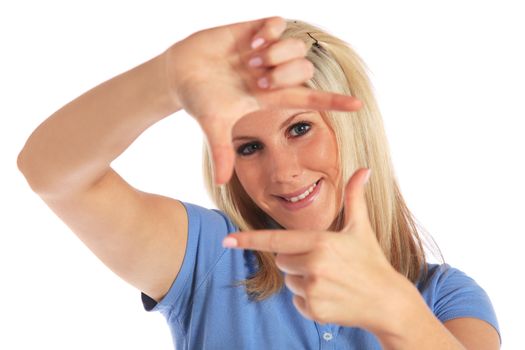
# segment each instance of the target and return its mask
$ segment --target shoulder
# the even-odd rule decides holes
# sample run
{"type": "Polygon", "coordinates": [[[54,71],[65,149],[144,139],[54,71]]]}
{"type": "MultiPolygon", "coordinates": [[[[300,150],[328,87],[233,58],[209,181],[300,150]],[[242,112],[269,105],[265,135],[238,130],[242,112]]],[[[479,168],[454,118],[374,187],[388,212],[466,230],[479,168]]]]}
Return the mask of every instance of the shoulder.
{"type": "Polygon", "coordinates": [[[197,290],[211,274],[216,278],[224,276],[226,274],[212,274],[218,263],[226,254],[240,254],[222,247],[222,239],[230,233],[237,231],[237,227],[225,213],[216,209],[208,209],[198,205],[180,201],[186,211],[188,219],[188,225],[187,242],[181,267],[169,290],[162,300],[158,303],[146,295],[141,296],[146,311],[160,311],[167,314],[173,310],[178,314],[184,313],[191,304],[192,299],[197,290]]]}
{"type": "Polygon", "coordinates": [[[447,263],[441,264],[435,264],[427,263],[427,272],[426,274],[422,272],[422,276],[417,283],[417,286],[421,293],[435,293],[439,292],[443,289],[473,287],[479,287],[475,280],[459,269],[451,266],[447,263]]]}
{"type": "Polygon", "coordinates": [[[436,303],[442,301],[445,299],[456,298],[461,295],[468,294],[479,294],[486,295],[483,289],[477,284],[475,280],[464,272],[445,263],[443,264],[427,264],[427,272],[426,274],[422,272],[422,276],[416,285],[420,292],[427,301],[436,303]]]}
{"type": "Polygon", "coordinates": [[[225,213],[217,209],[208,209],[195,204],[185,202],[181,202],[185,208],[188,216],[189,231],[198,231],[214,229],[217,230],[224,230],[228,233],[238,231],[237,227],[229,216],[225,213]]]}
{"type": "Polygon", "coordinates": [[[471,317],[481,319],[489,323],[499,331],[498,323],[495,312],[490,299],[485,290],[469,275],[457,268],[453,267],[448,264],[427,264],[428,270],[426,277],[421,279],[416,285],[427,304],[437,318],[442,322],[461,317],[471,317]]]}

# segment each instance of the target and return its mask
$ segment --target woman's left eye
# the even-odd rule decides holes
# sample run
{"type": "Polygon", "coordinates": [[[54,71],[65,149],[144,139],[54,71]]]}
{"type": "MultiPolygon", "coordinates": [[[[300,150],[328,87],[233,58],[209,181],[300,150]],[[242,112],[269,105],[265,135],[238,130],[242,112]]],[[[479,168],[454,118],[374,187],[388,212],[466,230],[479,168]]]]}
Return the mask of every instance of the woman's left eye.
{"type": "Polygon", "coordinates": [[[310,130],[311,126],[309,123],[304,122],[300,122],[293,125],[289,128],[289,134],[293,137],[300,136],[305,134],[310,130]]]}

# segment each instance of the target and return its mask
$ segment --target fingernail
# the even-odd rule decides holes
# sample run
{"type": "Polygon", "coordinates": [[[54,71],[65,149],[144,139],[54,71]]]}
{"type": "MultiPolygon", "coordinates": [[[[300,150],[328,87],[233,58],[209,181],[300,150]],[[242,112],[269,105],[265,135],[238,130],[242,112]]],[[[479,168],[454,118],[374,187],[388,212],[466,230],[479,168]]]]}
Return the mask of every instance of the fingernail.
{"type": "Polygon", "coordinates": [[[371,169],[368,169],[367,174],[365,176],[363,183],[363,185],[366,185],[367,184],[371,174],[371,169]]]}
{"type": "Polygon", "coordinates": [[[251,48],[254,49],[258,48],[259,47],[265,42],[263,38],[258,38],[254,40],[251,44],[251,48]]]}
{"type": "Polygon", "coordinates": [[[269,87],[269,82],[267,78],[263,77],[264,78],[260,78],[257,83],[259,87],[265,89],[269,87]]]}
{"type": "Polygon", "coordinates": [[[232,237],[227,237],[225,238],[224,238],[222,243],[224,248],[232,248],[237,247],[238,243],[236,239],[232,237]]]}
{"type": "Polygon", "coordinates": [[[260,57],[255,57],[249,60],[249,66],[253,67],[257,67],[261,65],[262,65],[262,58],[260,57]]]}

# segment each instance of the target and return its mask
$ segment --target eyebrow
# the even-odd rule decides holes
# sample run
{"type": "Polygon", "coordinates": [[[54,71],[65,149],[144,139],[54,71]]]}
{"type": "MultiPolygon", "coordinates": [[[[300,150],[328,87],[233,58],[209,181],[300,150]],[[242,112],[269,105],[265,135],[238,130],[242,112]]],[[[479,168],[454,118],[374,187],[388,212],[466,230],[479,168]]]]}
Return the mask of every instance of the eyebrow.
{"type": "MultiPolygon", "coordinates": [[[[302,114],[315,112],[312,110],[305,110],[294,114],[289,117],[280,125],[279,130],[283,129],[284,128],[292,122],[294,118],[302,114]]],[[[250,136],[239,136],[234,138],[233,137],[232,143],[233,141],[244,140],[249,140],[256,139],[256,137],[250,136]]]]}

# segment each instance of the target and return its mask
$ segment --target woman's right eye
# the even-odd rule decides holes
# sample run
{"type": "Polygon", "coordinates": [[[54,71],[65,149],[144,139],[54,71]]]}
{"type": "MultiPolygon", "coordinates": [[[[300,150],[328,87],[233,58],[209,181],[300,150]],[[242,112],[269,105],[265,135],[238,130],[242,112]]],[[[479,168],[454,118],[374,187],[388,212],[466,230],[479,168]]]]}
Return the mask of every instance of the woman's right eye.
{"type": "Polygon", "coordinates": [[[246,156],[250,155],[263,148],[261,144],[257,142],[254,142],[250,143],[244,144],[237,148],[237,154],[241,155],[242,156],[246,156]]]}

